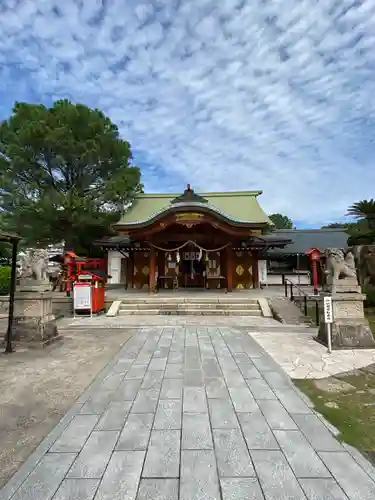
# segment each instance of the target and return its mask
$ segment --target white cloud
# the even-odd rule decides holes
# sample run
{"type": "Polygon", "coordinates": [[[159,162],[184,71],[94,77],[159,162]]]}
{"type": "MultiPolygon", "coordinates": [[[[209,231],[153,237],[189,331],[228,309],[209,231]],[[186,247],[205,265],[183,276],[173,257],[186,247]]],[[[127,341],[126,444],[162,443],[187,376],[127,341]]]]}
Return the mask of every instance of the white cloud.
{"type": "Polygon", "coordinates": [[[295,219],[315,223],[341,218],[352,201],[374,196],[375,170],[372,163],[375,116],[373,53],[375,49],[375,0],[327,0],[323,2],[307,0],[189,0],[156,0],[152,1],[90,0],[5,0],[0,7],[0,64],[3,69],[2,84],[9,99],[25,99],[25,78],[33,94],[44,100],[46,96],[67,97],[101,108],[109,114],[132,145],[137,158],[146,158],[152,168],[145,169],[145,188],[156,190],[183,189],[183,183],[189,182],[199,190],[264,189],[262,204],[268,212],[281,211],[295,219]],[[22,72],[23,80],[15,77],[17,69],[22,72]]]}

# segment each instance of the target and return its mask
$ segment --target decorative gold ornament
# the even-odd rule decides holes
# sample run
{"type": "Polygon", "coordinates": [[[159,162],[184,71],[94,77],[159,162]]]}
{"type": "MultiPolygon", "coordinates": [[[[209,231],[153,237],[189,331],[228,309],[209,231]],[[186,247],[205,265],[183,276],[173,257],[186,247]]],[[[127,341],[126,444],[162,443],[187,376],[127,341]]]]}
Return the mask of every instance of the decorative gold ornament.
{"type": "Polygon", "coordinates": [[[243,276],[242,275],[244,272],[244,268],[240,265],[239,264],[236,268],[236,272],[239,276],[243,276]]]}

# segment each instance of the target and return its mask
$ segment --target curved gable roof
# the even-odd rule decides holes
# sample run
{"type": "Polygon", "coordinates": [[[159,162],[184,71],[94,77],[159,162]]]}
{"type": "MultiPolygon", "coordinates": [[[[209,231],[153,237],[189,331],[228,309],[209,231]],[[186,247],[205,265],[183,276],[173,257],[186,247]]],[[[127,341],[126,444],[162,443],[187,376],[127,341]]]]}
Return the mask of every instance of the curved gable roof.
{"type": "Polygon", "coordinates": [[[260,191],[244,191],[237,192],[199,193],[199,197],[204,198],[204,201],[184,201],[180,195],[176,194],[141,194],[137,196],[131,206],[115,226],[129,226],[151,222],[152,220],[165,212],[176,210],[188,209],[207,210],[215,213],[235,223],[271,224],[267,216],[259,204],[257,198],[262,192],[260,191]]]}

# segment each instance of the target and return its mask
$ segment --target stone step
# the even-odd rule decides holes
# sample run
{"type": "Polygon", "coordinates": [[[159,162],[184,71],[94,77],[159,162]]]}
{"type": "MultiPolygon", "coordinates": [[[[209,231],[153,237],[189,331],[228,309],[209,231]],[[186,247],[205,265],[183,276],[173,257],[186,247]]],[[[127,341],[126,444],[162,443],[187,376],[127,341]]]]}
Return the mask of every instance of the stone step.
{"type": "Polygon", "coordinates": [[[262,313],[260,309],[256,310],[252,310],[246,309],[242,310],[218,309],[128,309],[124,310],[119,309],[119,316],[136,315],[179,315],[183,316],[186,315],[228,316],[262,316],[262,313]]]}
{"type": "Polygon", "coordinates": [[[212,309],[221,310],[225,309],[232,310],[259,310],[259,304],[257,303],[226,304],[218,303],[177,303],[173,304],[169,303],[156,304],[151,302],[149,303],[136,304],[132,303],[121,303],[120,310],[127,310],[136,309],[140,310],[152,308],[177,310],[184,309],[212,309]]]}
{"type": "Polygon", "coordinates": [[[223,304],[227,305],[242,304],[258,304],[258,299],[227,299],[193,298],[171,298],[163,299],[152,297],[146,299],[133,299],[129,298],[123,299],[118,299],[124,304],[186,304],[184,303],[193,304],[223,304]]]}

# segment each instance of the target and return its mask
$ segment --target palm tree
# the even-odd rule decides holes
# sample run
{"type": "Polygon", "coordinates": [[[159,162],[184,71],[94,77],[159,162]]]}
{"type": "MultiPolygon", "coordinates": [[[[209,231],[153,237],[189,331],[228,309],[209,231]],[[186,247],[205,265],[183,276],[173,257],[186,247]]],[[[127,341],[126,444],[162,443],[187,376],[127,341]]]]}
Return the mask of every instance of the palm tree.
{"type": "Polygon", "coordinates": [[[374,230],[375,228],[375,202],[374,198],[369,200],[362,200],[351,205],[348,209],[347,216],[353,217],[357,219],[364,219],[367,221],[369,229],[374,230]]]}

